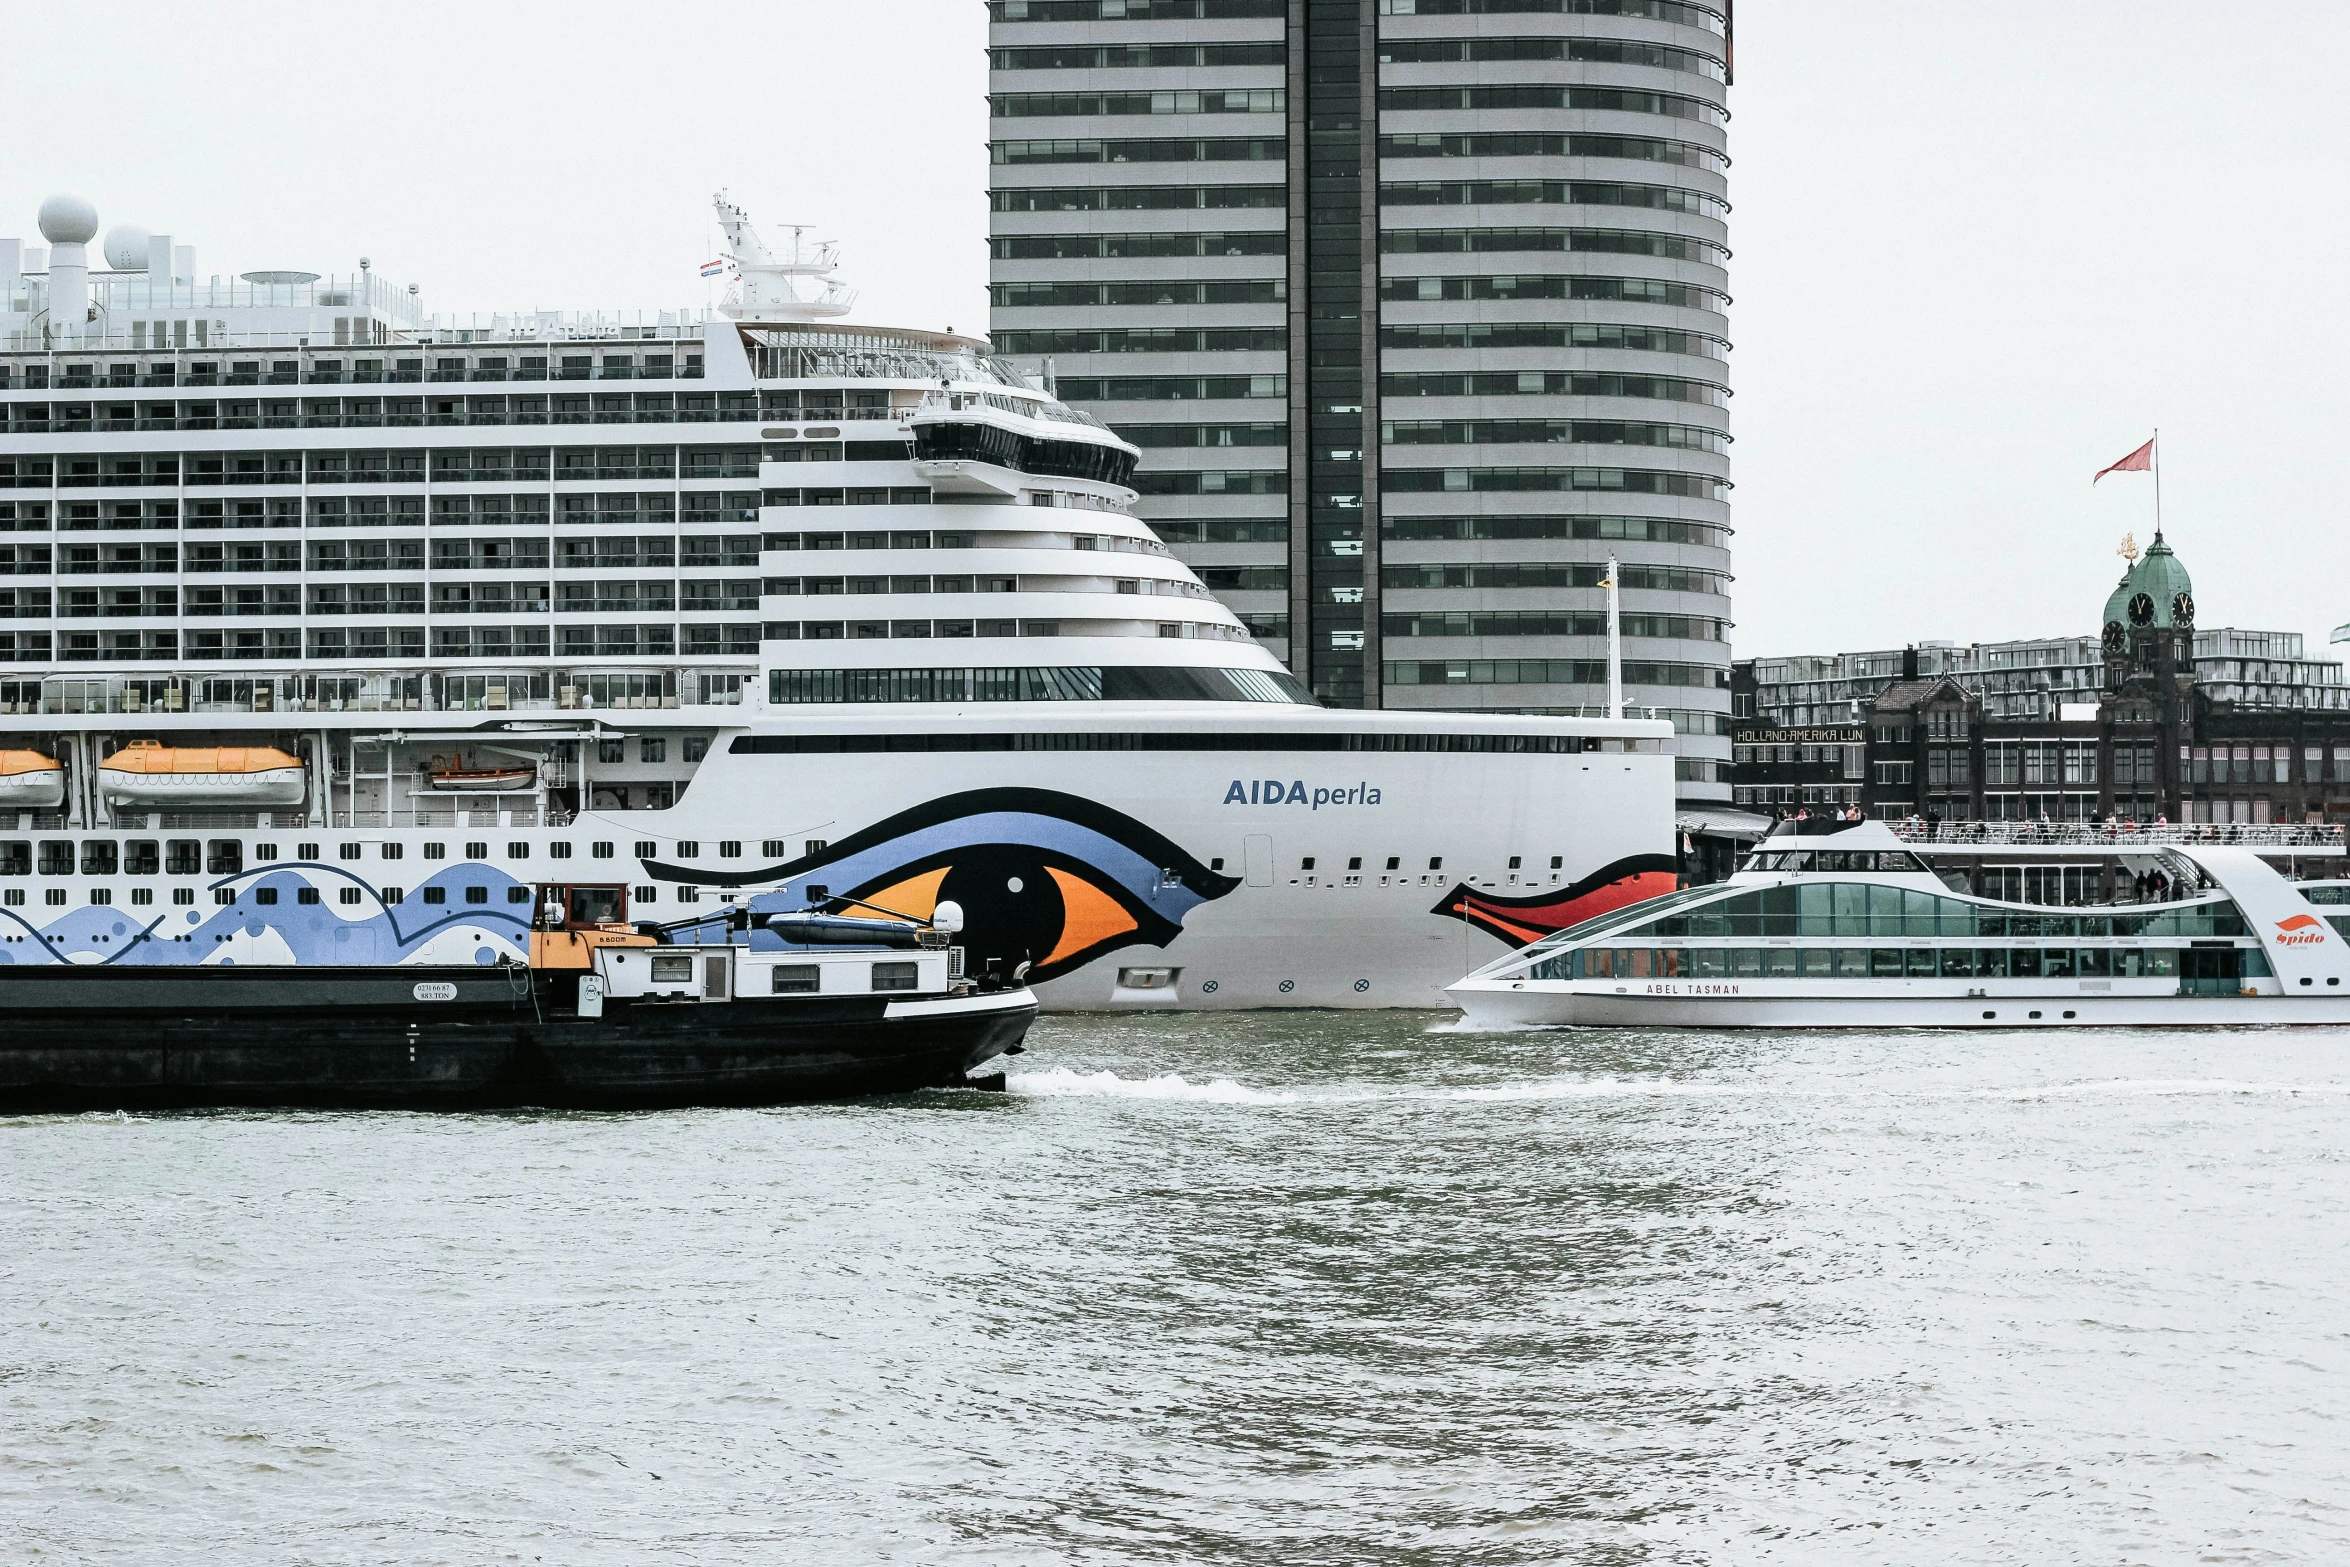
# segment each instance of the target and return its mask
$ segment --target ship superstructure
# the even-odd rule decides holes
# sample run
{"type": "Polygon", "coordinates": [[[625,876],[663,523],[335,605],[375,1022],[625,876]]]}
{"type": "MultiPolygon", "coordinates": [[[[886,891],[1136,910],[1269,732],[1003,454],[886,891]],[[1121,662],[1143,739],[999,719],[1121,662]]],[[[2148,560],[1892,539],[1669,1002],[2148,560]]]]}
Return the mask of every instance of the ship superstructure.
{"type": "Polygon", "coordinates": [[[975,926],[1012,932],[990,959],[1044,981],[1048,1003],[1425,1004],[1492,946],[1670,880],[1672,765],[1659,722],[1326,712],[1130,511],[1136,450],[968,336],[850,324],[828,247],[767,247],[738,206],[718,203],[730,279],[722,308],[642,317],[521,315],[450,324],[375,275],[261,271],[199,281],[189,247],[124,227],[89,265],[96,212],[65,197],[42,208],[43,248],[0,242],[0,746],[22,757],[14,838],[0,835],[0,910],[18,961],[107,953],[126,915],[141,928],[178,908],[226,955],[307,962],[295,932],[237,902],[261,867],[306,866],[345,946],[369,921],[386,957],[405,960],[430,904],[498,952],[504,899],[526,920],[534,874],[608,878],[640,918],[676,919],[702,900],[964,902],[975,926]]]}

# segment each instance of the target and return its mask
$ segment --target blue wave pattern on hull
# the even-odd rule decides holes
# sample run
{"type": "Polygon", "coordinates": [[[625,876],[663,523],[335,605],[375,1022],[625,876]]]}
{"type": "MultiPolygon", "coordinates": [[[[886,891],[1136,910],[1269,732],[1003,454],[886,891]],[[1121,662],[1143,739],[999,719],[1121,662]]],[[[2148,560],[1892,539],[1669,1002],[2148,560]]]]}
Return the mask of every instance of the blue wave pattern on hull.
{"type": "Polygon", "coordinates": [[[0,964],[73,964],[180,965],[247,963],[290,965],[494,964],[502,959],[526,961],[530,903],[510,901],[511,890],[528,886],[489,866],[468,862],[449,866],[405,894],[402,904],[388,907],[372,885],[335,865],[292,863],[213,882],[212,889],[235,888],[236,902],[211,908],[127,909],[112,905],[84,905],[37,927],[18,909],[0,909],[13,928],[0,943],[0,964]],[[346,886],[361,890],[362,903],[345,906],[338,897],[346,886]],[[301,890],[315,888],[320,896],[315,904],[300,902],[301,890]],[[463,901],[474,888],[485,890],[485,904],[463,901]],[[448,902],[427,902],[427,889],[440,889],[448,902]],[[275,902],[260,901],[262,891],[275,892],[275,902]]]}

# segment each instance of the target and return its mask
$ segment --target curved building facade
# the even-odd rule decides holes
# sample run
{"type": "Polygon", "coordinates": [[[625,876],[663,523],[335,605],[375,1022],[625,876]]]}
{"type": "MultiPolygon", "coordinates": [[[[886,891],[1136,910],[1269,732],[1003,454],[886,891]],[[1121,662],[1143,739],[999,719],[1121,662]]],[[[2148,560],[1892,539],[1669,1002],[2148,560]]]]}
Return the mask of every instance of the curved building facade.
{"type": "Polygon", "coordinates": [[[1727,6],[1691,0],[995,0],[991,33],[993,330],[998,351],[1048,363],[1059,390],[1142,448],[1143,514],[1257,635],[1327,702],[1365,706],[1595,712],[1607,699],[1604,562],[1619,559],[1626,700],[1674,720],[1684,801],[1727,800],[1729,609],[1727,6]]]}

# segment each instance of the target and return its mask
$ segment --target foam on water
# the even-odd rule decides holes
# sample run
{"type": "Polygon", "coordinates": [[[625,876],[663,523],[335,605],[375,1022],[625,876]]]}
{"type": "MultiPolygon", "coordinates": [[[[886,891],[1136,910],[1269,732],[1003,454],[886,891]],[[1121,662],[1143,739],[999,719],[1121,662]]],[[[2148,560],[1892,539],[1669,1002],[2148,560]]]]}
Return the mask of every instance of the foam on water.
{"type": "Polygon", "coordinates": [[[1195,1083],[1176,1072],[1140,1079],[1128,1079],[1106,1070],[1083,1074],[1064,1067],[1037,1072],[1008,1075],[1006,1087],[1012,1093],[1040,1097],[1100,1097],[1257,1105],[1295,1102],[1296,1095],[1249,1088],[1226,1076],[1195,1083]]]}

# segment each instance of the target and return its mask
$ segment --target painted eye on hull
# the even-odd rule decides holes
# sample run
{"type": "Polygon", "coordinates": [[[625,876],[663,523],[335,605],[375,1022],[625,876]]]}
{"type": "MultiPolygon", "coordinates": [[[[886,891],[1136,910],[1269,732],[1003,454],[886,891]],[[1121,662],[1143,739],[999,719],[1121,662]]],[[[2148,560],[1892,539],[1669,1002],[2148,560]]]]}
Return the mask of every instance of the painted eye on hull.
{"type": "Polygon", "coordinates": [[[1647,855],[1616,861],[1566,887],[1518,897],[1496,897],[1464,883],[1456,886],[1429,912],[1463,921],[1516,947],[1624,906],[1673,892],[1678,881],[1671,857],[1647,855]]]}
{"type": "Polygon", "coordinates": [[[942,901],[953,901],[964,910],[964,928],[957,940],[965,947],[967,972],[984,973],[990,961],[1007,976],[1026,963],[1031,980],[1050,979],[1114,948],[1140,943],[1166,944],[1181,928],[1085,863],[1028,845],[974,844],[951,851],[939,862],[900,872],[850,894],[870,906],[927,919],[942,901]]]}

